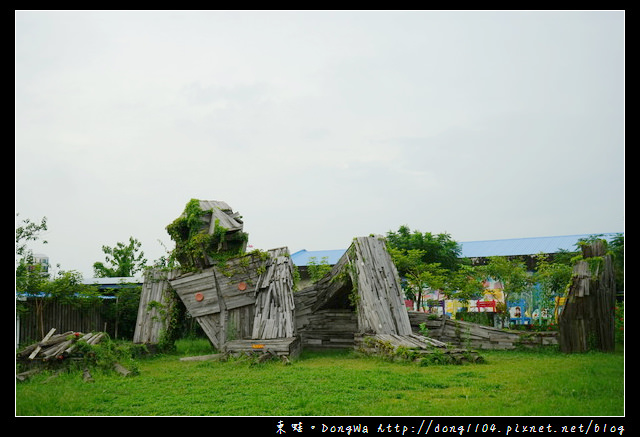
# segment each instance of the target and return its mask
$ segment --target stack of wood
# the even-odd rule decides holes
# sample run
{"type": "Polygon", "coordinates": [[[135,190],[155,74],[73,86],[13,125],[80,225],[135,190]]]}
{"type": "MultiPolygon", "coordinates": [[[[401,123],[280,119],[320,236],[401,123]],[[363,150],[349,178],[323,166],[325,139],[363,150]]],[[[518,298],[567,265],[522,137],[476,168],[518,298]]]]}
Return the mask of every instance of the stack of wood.
{"type": "Polygon", "coordinates": [[[613,351],[615,347],[615,282],[614,271],[611,256],[606,253],[606,244],[602,239],[582,246],[583,260],[576,263],[565,304],[559,316],[560,338],[560,348],[564,353],[583,352],[593,349],[604,351],[613,351]]]}
{"type": "Polygon", "coordinates": [[[44,337],[42,340],[27,347],[17,354],[18,360],[27,361],[39,360],[46,361],[53,359],[64,359],[73,355],[79,342],[85,342],[91,345],[97,344],[101,341],[105,334],[104,332],[90,333],[83,334],[83,333],[71,331],[59,334],[55,334],[56,329],[52,328],[44,337]]]}
{"type": "Polygon", "coordinates": [[[457,347],[465,346],[480,349],[514,349],[519,346],[545,346],[558,344],[557,332],[530,332],[500,329],[441,316],[434,317],[424,312],[409,311],[409,316],[413,331],[419,333],[422,325],[427,329],[429,337],[457,347]]]}
{"type": "MultiPolygon", "coordinates": [[[[56,329],[52,328],[42,340],[27,347],[17,354],[17,360],[29,370],[16,374],[16,379],[21,382],[33,375],[42,371],[46,364],[53,362],[57,363],[62,362],[68,359],[72,361],[79,360],[83,360],[87,357],[79,353],[78,345],[83,342],[90,345],[95,345],[100,343],[106,336],[106,332],[99,332],[85,333],[70,331],[60,334],[55,334],[56,329]]],[[[113,367],[117,372],[124,376],[128,376],[133,374],[132,372],[121,365],[120,363],[114,362],[113,367]]],[[[83,368],[83,379],[86,383],[94,381],[88,368],[83,368]]],[[[64,368],[56,366],[59,371],[49,378],[57,376],[64,368]]]]}
{"type": "Polygon", "coordinates": [[[301,338],[303,346],[314,349],[354,348],[354,336],[357,329],[357,318],[355,312],[349,309],[324,309],[316,312],[307,316],[307,322],[303,327],[299,327],[298,332],[301,338]]]}
{"type": "Polygon", "coordinates": [[[384,356],[395,359],[420,361],[444,364],[461,364],[465,362],[480,362],[484,359],[476,351],[463,348],[449,348],[446,344],[436,340],[416,334],[404,335],[381,334],[356,335],[356,350],[362,353],[371,355],[384,356]]]}

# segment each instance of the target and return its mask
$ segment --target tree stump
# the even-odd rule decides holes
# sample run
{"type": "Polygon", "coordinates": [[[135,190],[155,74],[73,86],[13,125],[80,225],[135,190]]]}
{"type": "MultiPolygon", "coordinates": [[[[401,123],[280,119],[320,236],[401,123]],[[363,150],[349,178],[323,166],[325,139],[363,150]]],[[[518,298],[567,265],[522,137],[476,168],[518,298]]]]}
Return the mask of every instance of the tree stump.
{"type": "Polygon", "coordinates": [[[582,246],[583,259],[575,265],[565,305],[559,317],[560,336],[559,341],[561,350],[566,353],[584,352],[590,350],[611,351],[615,350],[615,276],[611,256],[606,254],[606,244],[599,240],[582,246]]]}

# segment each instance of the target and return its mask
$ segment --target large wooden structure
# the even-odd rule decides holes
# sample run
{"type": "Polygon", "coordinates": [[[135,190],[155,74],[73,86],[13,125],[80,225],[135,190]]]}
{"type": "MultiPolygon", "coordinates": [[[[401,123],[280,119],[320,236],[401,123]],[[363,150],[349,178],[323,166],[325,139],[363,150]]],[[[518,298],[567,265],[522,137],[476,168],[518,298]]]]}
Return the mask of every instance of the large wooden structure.
{"type": "Polygon", "coordinates": [[[286,354],[296,354],[297,350],[287,350],[286,344],[294,348],[297,344],[295,337],[294,304],[292,292],[293,284],[293,268],[287,248],[269,250],[266,255],[257,252],[228,260],[224,264],[207,268],[200,272],[181,275],[169,282],[187,308],[191,316],[195,317],[215,348],[223,350],[235,347],[242,349],[247,345],[238,340],[256,340],[246,342],[250,347],[262,349],[269,342],[272,351],[276,349],[286,354]],[[263,340],[280,340],[264,342],[263,340]]]}
{"type": "MultiPolygon", "coordinates": [[[[193,271],[181,274],[174,272],[166,278],[165,285],[144,286],[138,324],[143,332],[148,323],[141,321],[151,313],[141,306],[150,300],[149,294],[166,290],[170,286],[184,303],[188,311],[199,323],[215,348],[226,353],[234,353],[259,350],[279,355],[296,355],[302,347],[355,347],[368,337],[381,339],[395,347],[445,347],[443,343],[413,333],[403,296],[397,271],[388,251],[383,236],[355,237],[351,246],[327,275],[311,286],[294,293],[294,268],[287,247],[262,252],[256,251],[239,256],[219,257],[225,246],[224,240],[219,240],[214,254],[194,257],[182,250],[183,262],[192,262],[193,271]]],[[[239,241],[236,235],[242,232],[240,217],[225,202],[199,201],[199,216],[209,217],[206,222],[198,222],[199,232],[222,235],[221,230],[235,242],[239,241]]],[[[179,237],[176,243],[188,246],[185,212],[181,219],[175,221],[172,231],[179,237]]],[[[154,335],[138,336],[138,342],[153,341],[154,335]]],[[[161,329],[162,325],[157,323],[153,326],[161,329]]],[[[204,237],[197,241],[209,241],[204,237]]],[[[157,274],[148,277],[158,279],[157,274]]]]}
{"type": "Polygon", "coordinates": [[[560,347],[563,352],[583,352],[593,349],[604,351],[613,351],[615,347],[615,279],[611,256],[606,253],[606,243],[602,240],[598,240],[582,246],[583,259],[575,264],[573,274],[565,304],[559,316],[560,340],[560,347]]]}
{"type": "Polygon", "coordinates": [[[412,333],[407,311],[403,304],[401,287],[397,271],[386,248],[386,243],[382,237],[358,237],[327,275],[314,284],[295,294],[297,323],[304,345],[319,347],[331,347],[353,344],[355,333],[380,334],[411,335],[412,333]]]}

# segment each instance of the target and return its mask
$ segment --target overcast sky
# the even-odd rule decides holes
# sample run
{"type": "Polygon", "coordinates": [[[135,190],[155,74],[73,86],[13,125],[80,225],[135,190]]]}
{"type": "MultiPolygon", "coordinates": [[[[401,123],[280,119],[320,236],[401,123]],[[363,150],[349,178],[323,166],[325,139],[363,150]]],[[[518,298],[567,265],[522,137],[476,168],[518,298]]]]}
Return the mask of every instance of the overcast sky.
{"type": "Polygon", "coordinates": [[[243,215],[251,246],[262,249],[288,246],[290,251],[347,248],[353,237],[396,230],[403,224],[421,232],[449,233],[455,241],[463,241],[624,231],[624,11],[16,11],[15,16],[15,197],[16,227],[21,220],[48,217],[47,245],[31,244],[31,249],[48,255],[52,264],[93,277],[92,264],[105,259],[101,247],[138,238],[150,263],[175,246],[164,228],[182,213],[190,198],[225,201],[243,215]]]}

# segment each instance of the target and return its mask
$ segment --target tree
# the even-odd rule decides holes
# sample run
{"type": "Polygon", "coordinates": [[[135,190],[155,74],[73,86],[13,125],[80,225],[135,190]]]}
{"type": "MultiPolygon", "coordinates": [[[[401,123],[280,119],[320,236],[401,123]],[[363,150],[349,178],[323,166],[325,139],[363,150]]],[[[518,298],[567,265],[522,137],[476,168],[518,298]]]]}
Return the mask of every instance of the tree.
{"type": "Polygon", "coordinates": [[[389,251],[399,273],[406,281],[405,291],[408,298],[415,301],[420,309],[422,305],[422,292],[426,289],[439,290],[448,298],[467,300],[481,292],[482,286],[473,267],[464,264],[460,258],[461,248],[447,233],[434,235],[428,232],[412,231],[406,226],[401,226],[397,232],[388,232],[387,239],[389,251]]]}
{"type": "MultiPolygon", "coordinates": [[[[42,233],[48,230],[46,217],[43,217],[39,223],[26,219],[22,220],[22,225],[16,228],[16,255],[21,256],[16,269],[16,292],[23,294],[29,294],[30,298],[34,299],[39,331],[44,337],[45,329],[43,318],[44,310],[47,304],[55,300],[75,305],[85,305],[95,303],[98,295],[98,287],[82,284],[82,274],[75,271],[59,271],[52,279],[50,273],[45,270],[41,264],[35,262],[32,251],[28,249],[27,242],[40,240],[42,233]]],[[[17,311],[26,311],[25,307],[18,304],[17,311]]],[[[41,243],[47,244],[46,240],[41,243]]]]}
{"type": "MultiPolygon", "coordinates": [[[[32,250],[29,249],[27,242],[40,240],[42,232],[47,231],[47,218],[43,217],[39,223],[34,222],[27,218],[22,220],[21,225],[16,228],[15,233],[15,253],[18,258],[16,268],[16,292],[22,294],[31,293],[29,294],[38,295],[43,292],[46,286],[49,276],[41,264],[35,262],[32,250]]],[[[20,312],[28,311],[21,301],[16,302],[16,310],[20,312]]],[[[48,243],[43,240],[42,244],[48,243]]]]}
{"type": "MultiPolygon", "coordinates": [[[[389,246],[403,251],[416,250],[422,251],[421,256],[422,261],[427,264],[434,263],[439,263],[443,269],[456,270],[462,263],[460,258],[462,249],[460,244],[453,240],[450,235],[446,233],[434,234],[428,232],[422,233],[419,231],[411,231],[408,226],[403,225],[395,232],[389,231],[387,234],[387,241],[389,246]]],[[[404,272],[399,269],[399,272],[402,276],[404,272]]]]}
{"type": "Polygon", "coordinates": [[[617,234],[608,244],[610,252],[613,257],[613,264],[615,269],[615,273],[616,285],[617,290],[624,290],[624,234],[617,234]]]}
{"type": "MultiPolygon", "coordinates": [[[[536,256],[536,271],[534,274],[533,279],[538,286],[540,291],[540,297],[539,304],[541,309],[552,310],[555,306],[555,298],[563,296],[570,282],[572,274],[572,266],[570,260],[566,257],[562,257],[550,259],[546,254],[541,253],[536,256]]],[[[552,314],[551,310],[548,314],[552,314]]]]}
{"type": "Polygon", "coordinates": [[[329,263],[328,257],[323,257],[319,263],[316,257],[310,257],[308,261],[308,271],[311,281],[315,283],[322,279],[325,275],[331,271],[332,267],[329,263]]]}
{"type": "MultiPolygon", "coordinates": [[[[45,215],[41,220],[40,224],[34,222],[27,218],[22,221],[22,225],[15,229],[16,246],[15,251],[19,257],[25,257],[30,252],[27,246],[27,241],[36,241],[40,239],[42,232],[47,231],[47,219],[45,215]]],[[[43,240],[42,243],[47,244],[47,240],[43,240]]],[[[15,215],[19,217],[19,214],[15,215]]]]}
{"type": "Polygon", "coordinates": [[[405,287],[405,293],[408,298],[416,302],[418,308],[422,308],[423,290],[427,289],[440,290],[445,287],[447,270],[440,267],[440,263],[424,263],[424,250],[414,249],[404,250],[392,247],[388,250],[401,276],[406,280],[405,287]]]}
{"type": "Polygon", "coordinates": [[[503,292],[505,308],[504,316],[508,321],[509,315],[509,305],[510,299],[520,296],[531,288],[533,284],[533,279],[532,275],[528,273],[525,263],[517,259],[513,259],[501,256],[489,257],[489,261],[486,265],[479,267],[479,270],[484,273],[486,277],[490,277],[501,282],[503,286],[503,292]]]}
{"type": "Polygon", "coordinates": [[[105,259],[108,266],[101,262],[97,262],[93,264],[95,277],[129,277],[133,276],[144,269],[147,261],[144,257],[144,252],[140,250],[141,246],[140,242],[131,236],[127,245],[119,241],[114,248],[102,245],[102,250],[106,255],[105,259]]]}

